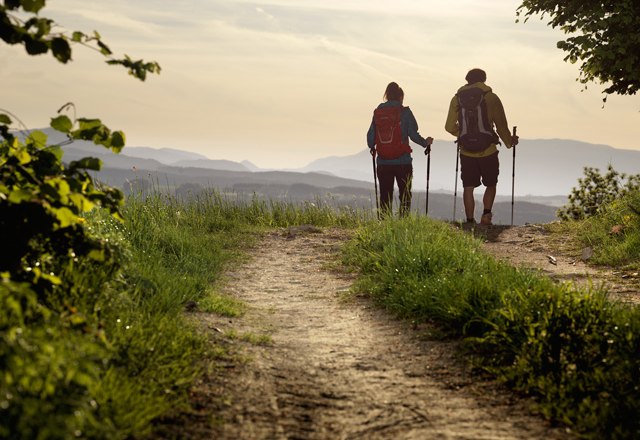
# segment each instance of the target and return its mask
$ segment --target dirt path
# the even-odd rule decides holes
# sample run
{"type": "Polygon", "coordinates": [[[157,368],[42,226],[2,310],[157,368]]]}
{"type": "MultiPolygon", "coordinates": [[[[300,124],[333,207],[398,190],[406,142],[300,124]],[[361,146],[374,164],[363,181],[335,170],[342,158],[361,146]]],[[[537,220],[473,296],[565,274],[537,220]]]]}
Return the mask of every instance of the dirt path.
{"type": "Polygon", "coordinates": [[[192,399],[198,409],[179,429],[180,438],[259,439],[561,439],[570,437],[562,430],[553,428],[530,412],[531,403],[517,398],[494,383],[471,373],[456,356],[454,343],[428,338],[428,328],[414,328],[410,323],[397,321],[362,298],[341,299],[353,280],[349,277],[326,268],[346,237],[345,232],[336,230],[315,231],[311,229],[271,234],[256,248],[252,260],[229,273],[228,292],[249,304],[245,317],[234,319],[199,313],[197,317],[209,330],[211,337],[228,345],[235,354],[221,371],[215,371],[194,389],[192,399]],[[268,334],[269,344],[255,344],[268,334]]]}
{"type": "Polygon", "coordinates": [[[640,278],[638,273],[620,270],[613,268],[599,268],[588,265],[582,257],[589,257],[589,251],[585,250],[579,254],[569,251],[567,245],[561,237],[551,238],[542,225],[528,225],[511,227],[495,225],[484,229],[478,228],[476,235],[486,240],[484,246],[485,250],[498,258],[505,260],[516,266],[522,266],[536,269],[549,276],[561,281],[569,281],[584,285],[591,283],[595,286],[604,284],[613,299],[636,304],[640,303],[640,278]]]}

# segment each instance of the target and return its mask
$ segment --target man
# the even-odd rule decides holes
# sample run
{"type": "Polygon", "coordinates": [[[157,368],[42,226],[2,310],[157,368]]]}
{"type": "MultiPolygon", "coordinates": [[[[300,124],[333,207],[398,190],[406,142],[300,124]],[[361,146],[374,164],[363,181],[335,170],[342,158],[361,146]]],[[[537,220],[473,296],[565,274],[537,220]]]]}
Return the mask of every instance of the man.
{"type": "Polygon", "coordinates": [[[518,137],[511,135],[502,104],[499,98],[486,83],[486,72],[475,67],[466,74],[467,85],[461,87],[451,101],[445,127],[448,132],[457,137],[460,150],[461,177],[463,184],[463,198],[467,223],[475,225],[475,210],[474,189],[482,184],[485,186],[483,201],[484,210],[479,223],[485,225],[492,225],[492,207],[495,199],[499,170],[498,149],[499,137],[508,149],[518,144],[518,137]]]}

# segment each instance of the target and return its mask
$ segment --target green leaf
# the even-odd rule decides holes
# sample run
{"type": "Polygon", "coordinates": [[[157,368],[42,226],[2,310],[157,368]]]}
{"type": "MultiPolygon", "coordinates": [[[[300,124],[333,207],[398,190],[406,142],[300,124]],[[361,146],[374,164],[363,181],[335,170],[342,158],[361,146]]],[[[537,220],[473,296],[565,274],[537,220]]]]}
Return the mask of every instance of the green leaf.
{"type": "Polygon", "coordinates": [[[100,159],[91,157],[86,157],[76,161],[72,161],[70,164],[70,169],[85,169],[97,171],[100,171],[102,165],[102,161],[100,159]]]}
{"type": "Polygon", "coordinates": [[[77,131],[81,132],[98,128],[102,126],[102,122],[98,119],[93,119],[81,118],[78,120],[79,124],[79,130],[77,131]]]}
{"type": "Polygon", "coordinates": [[[79,211],[83,212],[87,212],[91,210],[95,207],[95,204],[93,203],[83,195],[78,193],[74,193],[70,195],[69,194],[69,198],[73,204],[77,207],[79,211]]]}
{"type": "Polygon", "coordinates": [[[125,139],[125,134],[121,131],[116,131],[112,133],[111,142],[111,148],[114,152],[119,153],[125,145],[126,140],[125,139]]]}
{"type": "Polygon", "coordinates": [[[61,37],[55,37],[51,42],[51,47],[54,57],[59,61],[63,63],[67,63],[71,58],[71,48],[68,42],[65,38],[61,37]]]}
{"type": "Polygon", "coordinates": [[[23,40],[26,50],[29,55],[37,55],[46,53],[49,49],[49,45],[44,41],[40,39],[35,38],[29,34],[23,36],[23,40]]]}
{"type": "Polygon", "coordinates": [[[18,189],[10,192],[8,199],[10,203],[17,204],[30,201],[34,196],[32,192],[26,189],[18,189]]]}
{"type": "Polygon", "coordinates": [[[58,220],[59,224],[58,228],[64,228],[72,225],[77,223],[78,218],[69,208],[65,207],[59,208],[53,208],[51,209],[53,213],[58,220]]]}
{"type": "Polygon", "coordinates": [[[19,148],[12,156],[16,157],[21,165],[24,165],[30,162],[31,162],[32,158],[28,151],[24,148],[19,148]]]}
{"type": "Polygon", "coordinates": [[[12,121],[8,115],[0,113],[0,124],[10,125],[12,122],[12,121]]]}
{"type": "Polygon", "coordinates": [[[19,8],[21,5],[21,0],[5,0],[5,6],[10,10],[19,8]]]}
{"type": "Polygon", "coordinates": [[[108,56],[112,54],[112,52],[108,46],[101,41],[99,40],[97,40],[97,45],[99,46],[101,54],[105,56],[108,56]]]}
{"type": "Polygon", "coordinates": [[[20,0],[20,2],[22,6],[25,11],[30,12],[36,13],[45,6],[45,0],[20,0]]]}
{"type": "Polygon", "coordinates": [[[67,133],[71,131],[73,124],[69,117],[62,115],[52,119],[50,124],[51,128],[52,128],[60,132],[67,133]]]}
{"type": "Polygon", "coordinates": [[[71,191],[69,183],[65,180],[61,178],[57,178],[50,182],[57,190],[58,194],[62,197],[66,197],[70,192],[71,191]]]}
{"type": "Polygon", "coordinates": [[[39,130],[34,130],[29,134],[28,139],[30,139],[36,147],[43,148],[45,147],[47,142],[48,136],[43,132],[39,130]]]}
{"type": "Polygon", "coordinates": [[[78,31],[74,31],[72,35],[72,41],[77,42],[82,42],[86,37],[86,35],[82,32],[78,31]]]}
{"type": "Polygon", "coordinates": [[[61,161],[64,154],[64,151],[58,146],[50,146],[49,148],[48,146],[48,151],[52,153],[57,159],[59,162],[61,161]]]}

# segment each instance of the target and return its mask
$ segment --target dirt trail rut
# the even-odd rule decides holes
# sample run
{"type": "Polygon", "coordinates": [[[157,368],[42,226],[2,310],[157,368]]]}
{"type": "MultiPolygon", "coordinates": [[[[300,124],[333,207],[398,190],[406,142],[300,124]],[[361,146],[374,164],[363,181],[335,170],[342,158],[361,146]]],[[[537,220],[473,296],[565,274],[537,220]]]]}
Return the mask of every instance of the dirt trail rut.
{"type": "Polygon", "coordinates": [[[559,439],[570,437],[562,430],[550,428],[547,423],[529,412],[531,403],[517,398],[495,384],[470,373],[462,360],[456,358],[454,343],[428,339],[424,330],[394,319],[363,298],[341,299],[353,280],[349,276],[331,271],[326,266],[347,236],[340,230],[293,230],[267,235],[254,252],[251,260],[230,272],[226,291],[249,304],[245,317],[233,319],[198,312],[197,317],[210,331],[212,337],[226,340],[237,354],[221,372],[215,372],[193,390],[193,400],[199,409],[181,429],[182,438],[261,439],[559,439]],[[270,335],[270,343],[263,345],[246,342],[251,336],[270,335]],[[232,331],[236,338],[225,338],[232,331]]]}

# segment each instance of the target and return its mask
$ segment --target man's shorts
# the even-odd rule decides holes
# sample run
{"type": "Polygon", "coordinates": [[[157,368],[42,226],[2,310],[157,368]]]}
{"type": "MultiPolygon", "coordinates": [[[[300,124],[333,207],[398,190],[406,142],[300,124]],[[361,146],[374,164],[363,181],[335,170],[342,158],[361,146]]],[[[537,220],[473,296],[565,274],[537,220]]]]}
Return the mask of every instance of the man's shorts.
{"type": "Polygon", "coordinates": [[[461,176],[464,187],[478,187],[482,184],[489,187],[497,185],[499,170],[498,151],[490,156],[482,157],[471,157],[460,154],[461,168],[461,176]]]}

